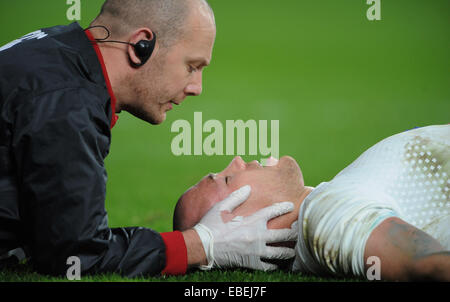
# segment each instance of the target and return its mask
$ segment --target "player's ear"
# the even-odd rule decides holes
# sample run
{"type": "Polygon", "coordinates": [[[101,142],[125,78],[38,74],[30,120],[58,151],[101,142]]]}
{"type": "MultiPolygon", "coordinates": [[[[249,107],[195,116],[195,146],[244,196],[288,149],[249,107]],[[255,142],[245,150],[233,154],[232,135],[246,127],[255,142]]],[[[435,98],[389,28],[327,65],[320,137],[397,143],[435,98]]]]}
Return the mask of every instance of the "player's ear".
{"type": "MultiPolygon", "coordinates": [[[[136,44],[143,40],[152,40],[156,37],[155,36],[152,31],[148,28],[140,28],[136,30],[135,30],[131,36],[129,40],[129,43],[134,44],[136,44]]],[[[127,51],[129,58],[130,61],[133,65],[138,66],[142,63],[141,60],[136,52],[135,48],[131,45],[130,44],[127,50],[127,51]]]]}

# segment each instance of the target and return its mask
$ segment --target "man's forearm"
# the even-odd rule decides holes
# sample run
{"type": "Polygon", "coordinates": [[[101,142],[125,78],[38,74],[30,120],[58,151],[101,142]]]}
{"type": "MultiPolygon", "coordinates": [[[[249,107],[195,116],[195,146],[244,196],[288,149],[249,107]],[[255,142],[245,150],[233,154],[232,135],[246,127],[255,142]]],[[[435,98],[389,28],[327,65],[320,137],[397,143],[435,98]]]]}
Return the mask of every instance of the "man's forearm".
{"type": "Polygon", "coordinates": [[[185,242],[187,250],[188,264],[188,268],[197,267],[201,265],[206,265],[207,263],[206,255],[204,250],[203,245],[196,231],[192,229],[182,232],[185,242]]]}

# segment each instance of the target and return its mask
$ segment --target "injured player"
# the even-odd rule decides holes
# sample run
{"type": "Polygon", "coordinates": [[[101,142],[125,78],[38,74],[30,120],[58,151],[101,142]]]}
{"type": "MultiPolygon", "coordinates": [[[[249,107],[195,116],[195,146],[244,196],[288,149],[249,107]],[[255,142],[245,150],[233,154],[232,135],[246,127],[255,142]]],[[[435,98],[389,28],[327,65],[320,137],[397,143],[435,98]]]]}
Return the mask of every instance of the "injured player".
{"type": "MultiPolygon", "coordinates": [[[[198,222],[212,206],[243,185],[251,185],[250,198],[231,212],[222,212],[222,219],[226,221],[239,220],[271,204],[286,201],[293,201],[295,210],[268,222],[268,229],[297,228],[298,234],[295,245],[295,258],[291,267],[295,271],[321,276],[351,276],[365,279],[372,263],[367,264],[367,259],[375,255],[380,261],[381,279],[394,281],[429,280],[441,280],[450,281],[450,138],[450,125],[439,125],[415,129],[386,138],[369,149],[330,181],[320,183],[316,188],[305,186],[300,168],[294,159],[286,156],[278,160],[270,158],[264,168],[256,161],[246,163],[239,157],[234,158],[227,168],[220,173],[208,175],[182,195],[176,206],[174,214],[174,229],[180,231],[195,227],[201,237],[202,232],[209,232],[198,222]]],[[[204,246],[209,261],[214,261],[214,251],[204,246]]]]}

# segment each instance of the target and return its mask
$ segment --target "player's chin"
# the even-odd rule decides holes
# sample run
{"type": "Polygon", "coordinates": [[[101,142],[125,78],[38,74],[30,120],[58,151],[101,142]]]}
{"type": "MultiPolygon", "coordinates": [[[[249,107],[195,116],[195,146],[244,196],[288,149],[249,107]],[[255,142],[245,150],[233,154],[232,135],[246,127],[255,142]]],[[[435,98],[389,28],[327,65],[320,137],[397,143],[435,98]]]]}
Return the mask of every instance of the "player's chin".
{"type": "Polygon", "coordinates": [[[166,113],[162,113],[159,117],[160,118],[156,119],[154,123],[153,124],[153,125],[157,125],[161,124],[166,120],[167,116],[167,114],[166,113]]]}
{"type": "Polygon", "coordinates": [[[158,113],[151,116],[151,124],[156,125],[162,124],[167,118],[167,116],[168,112],[172,110],[172,106],[171,103],[166,103],[161,106],[159,111],[158,113]]]}
{"type": "Polygon", "coordinates": [[[157,125],[162,124],[165,120],[165,115],[163,118],[157,117],[159,118],[156,118],[152,116],[153,117],[143,117],[139,118],[153,125],[157,125]]]}
{"type": "Polygon", "coordinates": [[[298,168],[298,164],[294,158],[290,156],[282,156],[277,164],[280,165],[297,166],[298,168]]]}
{"type": "Polygon", "coordinates": [[[158,125],[163,123],[166,119],[167,115],[166,111],[162,110],[161,111],[155,114],[148,114],[145,119],[148,122],[153,125],[158,125]]]}
{"type": "Polygon", "coordinates": [[[285,172],[292,176],[293,175],[300,176],[302,175],[300,167],[295,159],[289,156],[285,156],[281,157],[278,163],[278,166],[282,168],[282,170],[287,171],[285,172]]]}
{"type": "Polygon", "coordinates": [[[166,114],[165,111],[161,110],[157,110],[150,108],[143,108],[133,107],[130,106],[123,109],[128,112],[134,116],[140,119],[153,125],[158,125],[164,122],[166,118],[166,114]]]}

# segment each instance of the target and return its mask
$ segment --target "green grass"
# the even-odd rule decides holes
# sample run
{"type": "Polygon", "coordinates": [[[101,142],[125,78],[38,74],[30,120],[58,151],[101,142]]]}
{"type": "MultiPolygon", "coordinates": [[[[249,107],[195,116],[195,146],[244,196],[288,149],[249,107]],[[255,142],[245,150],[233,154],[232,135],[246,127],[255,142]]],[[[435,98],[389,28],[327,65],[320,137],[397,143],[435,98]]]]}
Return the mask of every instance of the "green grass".
{"type": "MultiPolygon", "coordinates": [[[[79,282],[212,282],[281,282],[360,282],[365,280],[350,278],[322,278],[284,271],[265,272],[240,269],[232,270],[215,270],[208,272],[198,271],[194,271],[182,276],[143,277],[131,278],[125,278],[117,274],[103,274],[99,275],[83,276],[79,282]]],[[[32,271],[27,265],[22,265],[4,271],[0,271],[0,280],[6,282],[74,282],[63,278],[42,275],[32,271]]]]}
{"type": "MultiPolygon", "coordinates": [[[[194,111],[202,111],[204,121],[215,119],[225,124],[225,120],[280,120],[280,155],[292,155],[300,165],[307,185],[313,186],[330,179],[365,150],[383,138],[419,126],[450,123],[450,2],[446,0],[425,1],[421,0],[382,1],[382,21],[369,22],[366,18],[367,1],[303,0],[268,1],[264,0],[210,0],[215,11],[218,30],[212,65],[204,71],[204,93],[200,97],[188,99],[168,115],[166,122],[159,126],[151,126],[123,112],[113,132],[111,151],[106,163],[109,178],[106,203],[111,227],[130,226],[145,226],[161,232],[171,231],[172,211],[179,196],[208,172],[221,171],[234,156],[173,156],[170,147],[175,134],[170,131],[172,123],[180,118],[193,122],[194,111]]],[[[18,0],[0,2],[0,45],[38,28],[67,23],[65,1],[32,1],[18,0]]],[[[144,279],[150,281],[331,281],[332,279],[313,278],[284,272],[264,273],[237,270],[222,272],[195,272],[182,277],[144,279]]],[[[16,271],[0,272],[0,281],[64,281],[35,274],[24,267],[16,271]]],[[[101,7],[102,0],[82,1],[82,25],[86,27],[101,7]]],[[[115,275],[87,277],[83,281],[129,281],[115,275]]],[[[244,160],[261,159],[257,156],[243,155],[244,160]]]]}

